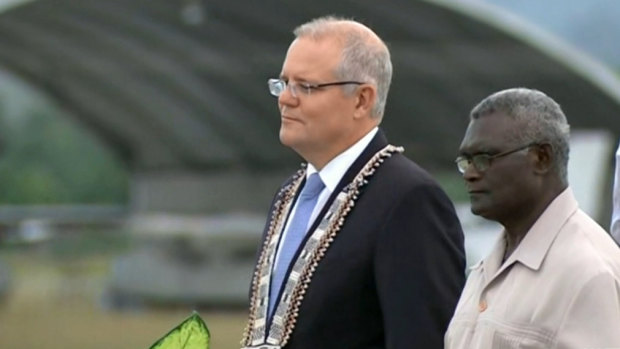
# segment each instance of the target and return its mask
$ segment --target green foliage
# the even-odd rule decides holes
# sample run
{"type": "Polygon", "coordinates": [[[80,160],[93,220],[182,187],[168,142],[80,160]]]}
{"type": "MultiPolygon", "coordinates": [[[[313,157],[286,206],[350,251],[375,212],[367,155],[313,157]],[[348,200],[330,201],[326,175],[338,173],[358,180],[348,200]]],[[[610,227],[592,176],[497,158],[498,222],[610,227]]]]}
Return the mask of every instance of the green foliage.
{"type": "Polygon", "coordinates": [[[0,204],[9,204],[122,203],[127,200],[128,172],[117,159],[89,133],[78,125],[57,115],[52,111],[45,110],[0,120],[0,131],[2,135],[2,153],[0,157],[0,204]]]}
{"type": "Polygon", "coordinates": [[[191,316],[174,328],[167,334],[152,345],[149,349],[209,349],[210,334],[206,325],[197,312],[193,312],[191,316]]]}

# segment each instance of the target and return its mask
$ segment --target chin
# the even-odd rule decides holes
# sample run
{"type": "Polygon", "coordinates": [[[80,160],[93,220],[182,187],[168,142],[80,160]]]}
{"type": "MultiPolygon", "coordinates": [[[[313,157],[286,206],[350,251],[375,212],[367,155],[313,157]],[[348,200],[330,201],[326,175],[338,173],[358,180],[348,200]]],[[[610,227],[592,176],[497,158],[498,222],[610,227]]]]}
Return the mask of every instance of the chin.
{"type": "Polygon", "coordinates": [[[470,209],[471,213],[477,216],[480,216],[480,211],[476,206],[472,205],[471,205],[470,209]]]}
{"type": "Polygon", "coordinates": [[[285,146],[290,148],[295,149],[301,146],[304,142],[303,143],[304,138],[300,137],[299,133],[293,130],[282,127],[280,130],[279,137],[281,143],[285,146]]]}
{"type": "Polygon", "coordinates": [[[490,220],[494,220],[490,214],[489,215],[488,211],[481,210],[477,210],[473,208],[472,207],[471,211],[474,215],[479,216],[485,219],[490,220]]]}
{"type": "Polygon", "coordinates": [[[479,202],[473,201],[471,201],[471,211],[474,215],[482,217],[486,219],[493,220],[491,217],[492,217],[492,213],[489,207],[479,202]]]}
{"type": "Polygon", "coordinates": [[[289,130],[289,132],[285,131],[287,130],[281,129],[279,135],[280,142],[284,145],[288,147],[291,147],[294,143],[294,138],[291,134],[289,130]]]}

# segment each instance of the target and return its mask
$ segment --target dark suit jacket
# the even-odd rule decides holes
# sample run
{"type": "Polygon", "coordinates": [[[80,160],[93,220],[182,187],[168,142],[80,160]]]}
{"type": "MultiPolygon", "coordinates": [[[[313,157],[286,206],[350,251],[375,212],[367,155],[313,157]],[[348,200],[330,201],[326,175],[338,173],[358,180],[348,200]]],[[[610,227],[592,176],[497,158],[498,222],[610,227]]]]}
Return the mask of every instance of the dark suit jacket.
{"type": "MultiPolygon", "coordinates": [[[[401,154],[394,154],[381,165],[361,192],[356,204],[316,270],[300,308],[295,328],[285,349],[359,349],[382,348],[398,349],[415,348],[426,349],[443,348],[443,337],[465,282],[465,257],[462,231],[452,203],[432,178],[424,170],[401,154]]],[[[353,178],[374,154],[389,143],[380,130],[364,151],[348,170],[329,199],[310,231],[314,230],[320,219],[335,197],[353,178]]]]}

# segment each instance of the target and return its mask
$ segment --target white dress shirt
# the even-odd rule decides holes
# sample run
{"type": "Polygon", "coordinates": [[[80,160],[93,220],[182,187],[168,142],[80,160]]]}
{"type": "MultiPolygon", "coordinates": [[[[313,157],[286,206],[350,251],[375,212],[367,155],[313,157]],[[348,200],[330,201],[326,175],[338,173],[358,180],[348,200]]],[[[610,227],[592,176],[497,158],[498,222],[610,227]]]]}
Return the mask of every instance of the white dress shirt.
{"type": "Polygon", "coordinates": [[[620,244],[620,143],[618,149],[616,153],[616,161],[614,182],[613,197],[613,206],[611,227],[610,231],[616,242],[620,244]]]}

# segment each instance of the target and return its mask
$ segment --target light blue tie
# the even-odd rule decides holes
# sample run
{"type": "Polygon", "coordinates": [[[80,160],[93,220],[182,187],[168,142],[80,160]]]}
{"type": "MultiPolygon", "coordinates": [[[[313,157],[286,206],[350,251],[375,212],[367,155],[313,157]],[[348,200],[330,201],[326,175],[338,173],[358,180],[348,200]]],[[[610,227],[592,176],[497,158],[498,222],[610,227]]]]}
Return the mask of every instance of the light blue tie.
{"type": "Polygon", "coordinates": [[[294,256],[305,236],[309,227],[309,220],[318,199],[320,193],[325,186],[317,172],[312,174],[307,179],[298,199],[295,213],[291,220],[285,238],[280,242],[279,255],[272,276],[270,291],[268,314],[271,318],[276,299],[281,288],[289,266],[294,256]]]}

